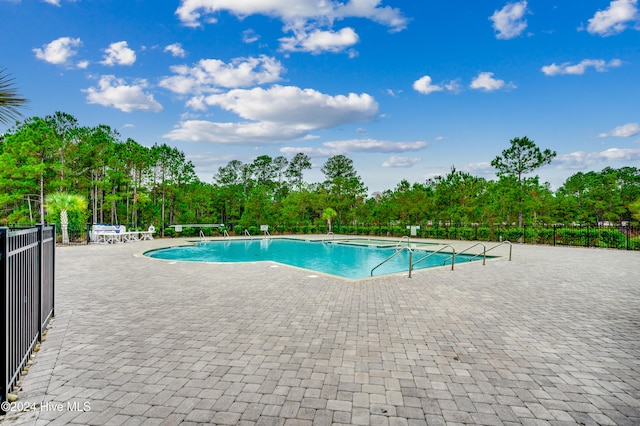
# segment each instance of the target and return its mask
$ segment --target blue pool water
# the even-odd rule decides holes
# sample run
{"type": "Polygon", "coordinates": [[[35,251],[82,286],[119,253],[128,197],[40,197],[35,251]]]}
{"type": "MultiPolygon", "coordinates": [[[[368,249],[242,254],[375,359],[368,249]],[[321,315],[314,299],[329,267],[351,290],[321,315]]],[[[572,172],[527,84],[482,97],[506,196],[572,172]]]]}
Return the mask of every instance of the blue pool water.
{"type": "MultiPolygon", "coordinates": [[[[358,279],[370,277],[373,268],[396,252],[395,248],[357,245],[331,242],[309,241],[289,239],[261,239],[257,240],[245,240],[200,242],[192,246],[184,246],[155,250],[145,253],[148,256],[159,259],[200,262],[243,262],[272,261],[350,279],[358,279]]],[[[404,272],[408,272],[409,253],[405,250],[374,271],[374,276],[404,272]]],[[[442,266],[446,260],[450,266],[450,253],[438,253],[419,263],[414,269],[442,266]]],[[[423,250],[413,250],[413,262],[431,253],[423,250]]],[[[456,263],[472,260],[472,255],[457,255],[456,263]]]]}

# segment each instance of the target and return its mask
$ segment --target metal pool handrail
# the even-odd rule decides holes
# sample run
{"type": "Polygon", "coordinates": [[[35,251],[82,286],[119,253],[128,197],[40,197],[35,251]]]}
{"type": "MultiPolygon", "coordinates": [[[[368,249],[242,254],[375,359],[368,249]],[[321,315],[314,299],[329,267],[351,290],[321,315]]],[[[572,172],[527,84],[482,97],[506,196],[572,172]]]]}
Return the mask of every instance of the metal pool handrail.
{"type": "Polygon", "coordinates": [[[427,255],[412,263],[411,268],[417,264],[418,263],[442,251],[447,248],[451,248],[452,252],[453,253],[451,258],[452,260],[452,270],[454,270],[455,258],[455,253],[456,255],[455,249],[453,246],[449,245],[445,245],[439,249],[435,251],[434,251],[427,255]]]}
{"type": "MultiPolygon", "coordinates": [[[[486,256],[486,252],[488,252],[500,246],[505,244],[509,244],[509,261],[513,260],[512,259],[512,243],[509,241],[504,241],[490,248],[491,249],[486,250],[485,254],[486,256]]],[[[478,256],[479,254],[469,259],[471,260],[478,256]]]]}
{"type": "Polygon", "coordinates": [[[412,256],[413,252],[410,247],[403,247],[377,265],[373,268],[371,269],[370,276],[373,276],[373,271],[402,252],[406,250],[409,251],[409,278],[411,278],[412,264],[412,256]]]}
{"type": "Polygon", "coordinates": [[[409,236],[404,235],[396,244],[395,247],[397,249],[401,247],[402,242],[406,239],[408,245],[409,247],[410,243],[409,236]]]}
{"type": "MultiPolygon", "coordinates": [[[[330,230],[327,234],[327,238],[330,234],[332,238],[333,241],[335,238],[335,236],[333,232],[331,231],[330,230]]],[[[323,238],[321,241],[324,243],[324,242],[328,240],[323,238]]]]}
{"type": "MultiPolygon", "coordinates": [[[[482,252],[483,258],[483,265],[486,265],[486,253],[487,249],[485,244],[481,242],[479,242],[457,253],[455,253],[459,255],[479,245],[483,246],[483,254],[482,252]]],[[[446,264],[449,260],[453,258],[453,256],[444,260],[443,265],[447,265],[446,264]]],[[[473,256],[470,260],[474,259],[474,258],[479,256],[481,254],[476,254],[478,255],[473,256]]]]}

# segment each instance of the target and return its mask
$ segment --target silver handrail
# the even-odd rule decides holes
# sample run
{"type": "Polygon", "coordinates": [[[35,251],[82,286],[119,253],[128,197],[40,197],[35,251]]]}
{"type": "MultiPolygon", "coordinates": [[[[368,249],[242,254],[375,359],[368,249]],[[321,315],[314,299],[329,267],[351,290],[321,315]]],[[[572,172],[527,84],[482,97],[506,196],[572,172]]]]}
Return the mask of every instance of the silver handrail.
{"type": "Polygon", "coordinates": [[[402,242],[406,239],[407,243],[407,246],[410,246],[410,243],[409,236],[404,235],[396,244],[395,247],[397,249],[401,247],[402,242]]]}
{"type": "Polygon", "coordinates": [[[452,260],[452,270],[454,270],[455,258],[455,253],[456,255],[455,248],[450,245],[446,245],[441,248],[435,251],[434,251],[418,260],[411,265],[412,268],[418,263],[442,251],[447,248],[451,248],[452,252],[453,253],[451,258],[452,260]]]}
{"type": "Polygon", "coordinates": [[[265,230],[264,232],[264,236],[268,238],[271,238],[271,236],[268,230],[265,230]]]}
{"type": "MultiPolygon", "coordinates": [[[[509,261],[513,260],[512,259],[512,243],[509,241],[504,241],[490,248],[491,249],[486,250],[485,255],[486,257],[486,252],[488,252],[500,246],[505,244],[509,244],[509,261]]],[[[469,259],[472,260],[479,255],[479,254],[469,259]]]]}
{"type": "Polygon", "coordinates": [[[406,250],[409,251],[409,278],[411,278],[412,264],[412,256],[413,252],[410,247],[403,247],[387,258],[373,268],[371,269],[370,276],[373,276],[373,271],[402,252],[406,250]]]}
{"type": "Polygon", "coordinates": [[[223,232],[223,237],[224,235],[225,239],[229,238],[229,235],[227,230],[225,229],[223,232]]]}
{"type": "Polygon", "coordinates": [[[205,236],[203,230],[200,230],[199,234],[200,238],[200,240],[204,240],[205,236]]]}
{"type": "Polygon", "coordinates": [[[248,230],[249,229],[245,229],[244,231],[244,235],[249,237],[251,236],[248,230]]]}
{"type": "MultiPolygon", "coordinates": [[[[486,265],[486,253],[487,249],[485,244],[481,242],[479,242],[461,251],[456,253],[458,255],[463,253],[479,245],[483,245],[483,265],[486,265]]],[[[449,258],[444,260],[443,264],[446,265],[446,264],[453,256],[449,258]]],[[[470,259],[468,260],[471,260],[480,255],[481,254],[477,254],[470,259]]]]}
{"type": "MultiPolygon", "coordinates": [[[[330,239],[334,240],[335,238],[335,236],[333,232],[331,231],[330,230],[327,234],[327,238],[330,234],[332,238],[330,239]]],[[[327,239],[323,238],[321,241],[324,243],[328,238],[327,239]]]]}

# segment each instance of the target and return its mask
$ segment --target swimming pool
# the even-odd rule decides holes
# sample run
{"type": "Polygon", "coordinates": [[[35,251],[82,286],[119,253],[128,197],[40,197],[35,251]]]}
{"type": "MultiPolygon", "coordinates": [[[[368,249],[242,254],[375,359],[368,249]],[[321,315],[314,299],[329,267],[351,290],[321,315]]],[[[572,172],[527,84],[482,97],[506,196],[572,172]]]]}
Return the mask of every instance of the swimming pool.
{"type": "MultiPolygon", "coordinates": [[[[396,248],[389,246],[363,245],[347,243],[300,240],[275,238],[276,239],[257,239],[199,242],[192,245],[153,250],[144,254],[150,257],[159,259],[198,262],[248,262],[271,261],[350,279],[360,279],[370,277],[372,269],[396,252],[396,248]]],[[[409,252],[405,250],[375,270],[375,276],[408,272],[409,252]]],[[[451,263],[451,253],[437,253],[416,265],[413,269],[422,269],[451,263]]],[[[425,250],[413,250],[413,262],[431,253],[425,250]]],[[[455,263],[471,261],[474,255],[456,255],[455,263]]],[[[479,260],[479,256],[472,260],[479,260]]]]}

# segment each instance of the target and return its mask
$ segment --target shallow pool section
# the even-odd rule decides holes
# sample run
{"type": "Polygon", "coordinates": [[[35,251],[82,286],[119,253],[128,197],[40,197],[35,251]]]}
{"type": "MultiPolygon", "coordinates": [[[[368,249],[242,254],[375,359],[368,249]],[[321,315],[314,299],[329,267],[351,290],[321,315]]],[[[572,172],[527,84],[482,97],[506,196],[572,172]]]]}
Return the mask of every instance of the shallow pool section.
{"type": "MultiPolygon", "coordinates": [[[[195,243],[191,246],[182,246],[150,251],[144,254],[150,257],[167,260],[199,262],[248,262],[271,261],[350,279],[363,279],[371,276],[371,270],[396,252],[396,247],[383,247],[288,239],[255,239],[251,240],[231,240],[195,243]]],[[[404,250],[374,271],[375,276],[408,272],[409,252],[404,250]]],[[[420,269],[451,264],[451,253],[436,253],[427,259],[418,263],[413,269],[420,269]]],[[[431,253],[425,250],[413,250],[413,262],[431,253]]],[[[472,260],[473,255],[456,255],[455,264],[472,260]]],[[[473,260],[482,259],[476,256],[473,260]]]]}

